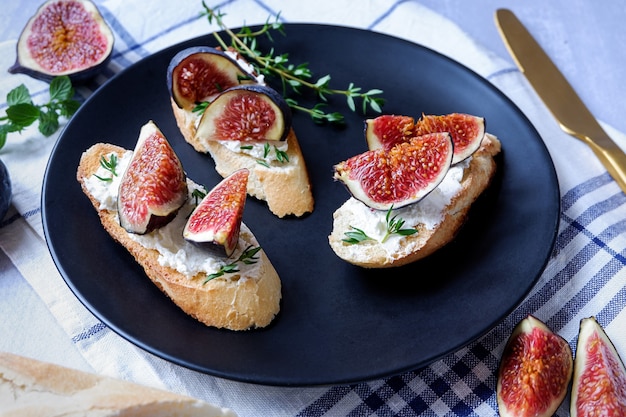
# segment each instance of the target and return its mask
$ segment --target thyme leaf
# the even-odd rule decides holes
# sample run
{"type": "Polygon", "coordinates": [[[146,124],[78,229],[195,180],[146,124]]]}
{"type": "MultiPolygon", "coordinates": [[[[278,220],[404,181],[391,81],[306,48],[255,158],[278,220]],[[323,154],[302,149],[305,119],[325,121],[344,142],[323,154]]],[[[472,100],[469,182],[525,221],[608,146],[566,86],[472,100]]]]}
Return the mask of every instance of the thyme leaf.
{"type": "Polygon", "coordinates": [[[219,10],[211,8],[203,0],[202,4],[204,9],[201,14],[206,16],[210,24],[215,22],[226,34],[229,39],[225,40],[219,33],[215,32],[214,37],[224,50],[231,48],[248,59],[258,72],[267,77],[277,77],[282,85],[283,95],[292,109],[308,113],[315,123],[330,123],[341,124],[345,122],[343,115],[338,112],[327,113],[321,104],[327,104],[329,96],[343,96],[349,109],[356,113],[356,101],[361,100],[363,114],[367,112],[368,108],[378,113],[382,112],[382,107],[385,101],[381,96],[383,91],[379,89],[372,89],[365,91],[351,83],[344,89],[331,88],[331,75],[327,74],[316,79],[307,63],[295,64],[291,62],[288,53],[279,54],[272,48],[268,51],[263,52],[258,49],[257,39],[262,36],[267,37],[273,43],[272,32],[276,31],[286,37],[283,24],[279,21],[280,13],[274,16],[274,21],[270,21],[271,17],[262,25],[258,29],[253,31],[250,27],[244,26],[236,33],[224,24],[223,17],[226,15],[219,10]],[[306,107],[298,104],[296,100],[286,98],[290,93],[303,94],[303,90],[308,90],[313,92],[320,102],[312,107],[306,107]]]}
{"type": "MultiPolygon", "coordinates": [[[[386,230],[384,235],[380,242],[383,243],[387,241],[389,237],[395,234],[402,236],[408,236],[417,233],[417,229],[413,228],[403,228],[405,220],[395,215],[392,218],[391,214],[393,209],[393,204],[387,211],[385,216],[386,230]]],[[[367,240],[377,240],[371,237],[370,237],[362,230],[352,226],[350,226],[350,230],[343,234],[347,237],[341,240],[348,244],[357,244],[367,240]]]]}
{"type": "Polygon", "coordinates": [[[112,153],[108,161],[105,156],[101,156],[100,161],[100,166],[106,170],[110,172],[111,176],[109,177],[101,177],[95,174],[93,175],[101,181],[110,182],[113,180],[113,177],[118,176],[116,170],[118,162],[118,158],[116,154],[112,153]]]}
{"type": "Polygon", "coordinates": [[[248,246],[236,260],[228,264],[223,265],[216,273],[208,274],[203,284],[205,284],[211,280],[222,276],[226,274],[231,273],[239,272],[238,263],[242,263],[248,265],[254,264],[259,260],[257,253],[261,250],[260,246],[256,247],[248,246]]]}

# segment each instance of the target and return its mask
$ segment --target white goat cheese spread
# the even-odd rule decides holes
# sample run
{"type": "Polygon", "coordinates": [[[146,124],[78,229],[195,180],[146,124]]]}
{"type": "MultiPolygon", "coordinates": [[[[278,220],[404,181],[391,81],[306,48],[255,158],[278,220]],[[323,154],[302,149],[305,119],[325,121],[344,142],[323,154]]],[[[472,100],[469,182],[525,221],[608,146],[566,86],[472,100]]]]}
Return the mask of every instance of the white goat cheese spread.
{"type": "MultiPolygon", "coordinates": [[[[465,169],[469,167],[472,157],[451,166],[441,183],[423,199],[416,203],[400,208],[391,210],[390,218],[395,217],[404,220],[404,229],[420,224],[430,231],[443,221],[445,214],[444,209],[461,188],[461,183],[465,169]]],[[[381,242],[387,230],[386,211],[372,209],[357,199],[351,197],[341,206],[340,210],[345,213],[349,212],[354,219],[350,224],[352,227],[360,229],[368,236],[381,242]]],[[[381,245],[389,254],[397,251],[401,242],[406,237],[394,233],[381,245]]]]}
{"type": "MultiPolygon", "coordinates": [[[[129,233],[130,237],[147,249],[153,249],[159,252],[158,262],[162,266],[169,267],[190,278],[200,273],[209,275],[217,272],[223,266],[235,260],[249,246],[260,246],[249,229],[242,222],[238,248],[230,259],[219,258],[206,250],[198,247],[184,239],[182,233],[188,217],[195,207],[195,198],[191,193],[196,189],[206,192],[204,188],[187,178],[189,193],[187,201],[178,212],[176,217],[168,224],[145,235],[141,235],[129,233]]],[[[95,174],[84,180],[87,189],[100,203],[99,209],[117,212],[117,205],[118,191],[122,176],[132,157],[132,151],[127,151],[118,161],[116,171],[117,175],[113,177],[111,181],[104,181],[98,178],[111,178],[111,172],[100,167],[95,174]]],[[[239,262],[238,267],[241,273],[247,275],[255,274],[246,272],[258,267],[254,264],[247,265],[239,262]]]]}

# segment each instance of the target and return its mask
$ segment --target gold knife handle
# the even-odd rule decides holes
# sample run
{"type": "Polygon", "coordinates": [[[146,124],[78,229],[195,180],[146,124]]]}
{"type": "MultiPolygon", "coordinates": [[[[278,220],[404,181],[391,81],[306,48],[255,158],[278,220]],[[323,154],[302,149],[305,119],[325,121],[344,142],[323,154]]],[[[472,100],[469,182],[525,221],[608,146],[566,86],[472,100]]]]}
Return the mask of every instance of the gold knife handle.
{"type": "Polygon", "coordinates": [[[603,138],[594,138],[584,137],[583,139],[591,148],[624,193],[626,193],[626,154],[615,144],[611,141],[612,146],[604,147],[597,144],[600,143],[607,143],[603,138]]]}

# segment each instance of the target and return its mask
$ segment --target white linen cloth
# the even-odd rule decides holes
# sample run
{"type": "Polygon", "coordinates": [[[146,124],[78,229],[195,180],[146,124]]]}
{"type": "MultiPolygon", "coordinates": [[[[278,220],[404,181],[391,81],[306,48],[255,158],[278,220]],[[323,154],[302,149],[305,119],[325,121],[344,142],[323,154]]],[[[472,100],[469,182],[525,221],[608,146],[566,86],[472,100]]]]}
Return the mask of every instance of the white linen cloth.
{"type": "MultiPolygon", "coordinates": [[[[221,3],[206,2],[226,13],[225,22],[231,27],[264,23],[270,14],[279,13],[283,22],[327,23],[367,29],[388,34],[421,44],[455,59],[489,80],[515,102],[532,122],[544,140],[556,166],[562,199],[561,223],[554,253],[542,277],[523,303],[505,320],[482,338],[422,370],[387,379],[348,386],[303,388],[271,387],[224,380],[186,369],[156,357],[134,346],[111,331],[82,306],[66,285],[52,262],[42,231],[40,196],[46,164],[58,133],[51,138],[43,138],[33,126],[20,135],[11,134],[0,156],[10,171],[13,184],[13,207],[0,226],[0,247],[40,297],[94,372],[194,396],[234,410],[241,416],[434,415],[438,416],[465,415],[492,416],[497,413],[495,394],[495,372],[502,349],[513,326],[528,313],[535,314],[575,347],[579,319],[595,315],[605,328],[620,352],[626,352],[626,319],[625,306],[626,197],[585,144],[563,133],[517,69],[474,42],[454,24],[421,5],[410,1],[352,0],[340,2],[329,0],[282,2],[278,0],[234,0],[221,3]]],[[[160,2],[133,2],[121,0],[104,0],[97,3],[115,33],[115,52],[109,68],[96,82],[102,84],[115,73],[148,55],[166,47],[217,29],[199,16],[202,6],[200,1],[160,2]]],[[[22,75],[0,77],[1,109],[6,108],[6,92],[24,82],[38,101],[46,98],[47,84],[22,75]]],[[[14,41],[0,44],[0,72],[4,74],[14,60],[14,41]]],[[[626,135],[604,126],[622,148],[626,147],[626,135]]],[[[92,92],[83,87],[77,92],[86,98],[92,92]]],[[[568,415],[564,404],[557,415],[568,415]]]]}

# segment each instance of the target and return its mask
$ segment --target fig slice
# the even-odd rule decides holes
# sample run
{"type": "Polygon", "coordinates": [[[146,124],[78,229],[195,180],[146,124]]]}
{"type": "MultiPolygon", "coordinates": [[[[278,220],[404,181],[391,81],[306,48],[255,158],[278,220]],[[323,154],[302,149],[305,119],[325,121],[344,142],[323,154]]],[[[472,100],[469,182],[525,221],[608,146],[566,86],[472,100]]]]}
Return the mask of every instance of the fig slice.
{"type": "Polygon", "coordinates": [[[171,221],[188,198],[188,190],[185,173],[181,163],[174,150],[154,122],[150,121],[142,127],[130,162],[121,179],[118,194],[118,212],[120,224],[127,232],[138,234],[144,234],[164,226],[171,221]]]}
{"type": "Polygon", "coordinates": [[[178,52],[170,61],[167,72],[167,81],[169,92],[175,103],[182,109],[191,110],[199,103],[212,101],[218,94],[232,87],[243,84],[256,83],[255,77],[240,66],[236,60],[223,51],[215,48],[204,46],[186,48],[178,52]]]}
{"type": "Polygon", "coordinates": [[[462,113],[453,113],[445,115],[424,115],[415,123],[415,134],[419,135],[424,134],[438,132],[450,132],[454,145],[454,157],[452,163],[455,164],[466,159],[474,153],[480,146],[485,134],[485,120],[484,118],[462,113]]]}
{"type": "Polygon", "coordinates": [[[594,317],[581,319],[574,365],[574,373],[570,405],[570,416],[575,417],[608,416],[626,416],[626,369],[615,347],[604,330],[594,317]]]}
{"type": "Polygon", "coordinates": [[[544,322],[529,314],[525,319],[521,320],[514,329],[506,344],[501,360],[498,374],[497,387],[497,400],[499,415],[503,417],[548,417],[552,416],[564,399],[573,373],[573,358],[570,346],[563,338],[549,329],[544,322]]]}
{"type": "Polygon", "coordinates": [[[191,214],[183,230],[184,239],[196,245],[207,249],[220,256],[230,257],[237,247],[242,219],[247,195],[248,169],[244,168],[234,172],[219,183],[204,197],[191,214]]]}
{"type": "Polygon", "coordinates": [[[89,0],[48,0],[40,6],[36,13],[29,19],[18,40],[16,49],[17,55],[15,64],[9,68],[9,73],[23,73],[37,79],[48,81],[57,76],[68,75],[72,81],[80,81],[92,77],[105,66],[110,59],[113,47],[114,39],[112,31],[93,2],[89,0]]]}
{"type": "Polygon", "coordinates": [[[452,140],[448,132],[413,137],[409,142],[400,143],[388,150],[382,149],[370,150],[355,156],[335,165],[334,178],[344,183],[353,197],[374,209],[387,210],[391,208],[399,208],[419,201],[439,185],[448,171],[451,163],[453,152],[452,140]]]}
{"type": "Polygon", "coordinates": [[[375,118],[365,120],[365,135],[368,146],[368,149],[372,150],[381,148],[390,149],[397,144],[408,141],[414,136],[415,122],[413,118],[409,116],[399,115],[382,115],[375,118]]]}
{"type": "Polygon", "coordinates": [[[282,96],[270,87],[255,84],[232,87],[217,96],[206,108],[200,120],[195,137],[203,141],[223,141],[228,140],[254,143],[265,141],[285,141],[291,127],[292,117],[291,110],[282,96]]]}

